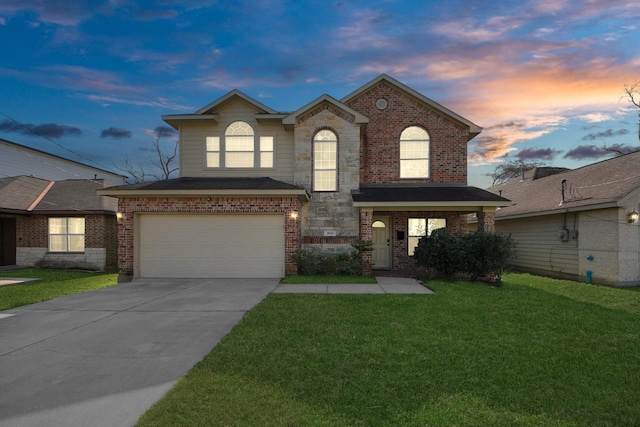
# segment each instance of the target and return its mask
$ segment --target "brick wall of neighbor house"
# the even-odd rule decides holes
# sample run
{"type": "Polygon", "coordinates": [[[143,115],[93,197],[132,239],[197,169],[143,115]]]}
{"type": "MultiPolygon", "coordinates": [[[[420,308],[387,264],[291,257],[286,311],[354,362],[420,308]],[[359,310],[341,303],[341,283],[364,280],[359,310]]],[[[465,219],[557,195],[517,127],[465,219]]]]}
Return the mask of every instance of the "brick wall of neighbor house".
{"type": "Polygon", "coordinates": [[[296,250],[300,249],[300,220],[292,218],[291,212],[295,211],[299,212],[301,204],[297,197],[174,197],[170,198],[160,197],[134,197],[130,198],[119,198],[118,210],[123,216],[118,222],[118,271],[122,279],[132,277],[134,272],[134,213],[156,213],[160,212],[175,213],[283,213],[285,218],[285,274],[297,274],[297,264],[291,260],[291,254],[296,250]]]}
{"type": "Polygon", "coordinates": [[[43,215],[19,216],[16,223],[17,246],[16,251],[16,261],[19,266],[35,266],[58,268],[77,268],[93,270],[102,270],[117,265],[117,230],[115,215],[85,215],[85,251],[81,253],[48,253],[48,216],[43,215]]]}
{"type": "Polygon", "coordinates": [[[391,227],[390,234],[392,243],[391,248],[391,269],[406,272],[414,272],[419,270],[416,266],[413,257],[408,256],[408,218],[446,218],[447,229],[453,233],[466,232],[467,227],[466,217],[458,212],[430,211],[386,212],[376,210],[375,215],[387,216],[391,216],[391,227]],[[404,239],[397,239],[397,231],[404,232],[404,239]]]}
{"type": "MultiPolygon", "coordinates": [[[[428,182],[439,183],[467,183],[467,151],[468,133],[464,128],[418,102],[404,93],[391,87],[384,82],[380,83],[351,101],[348,105],[368,117],[370,121],[362,138],[361,165],[361,183],[387,183],[412,182],[412,180],[399,179],[399,140],[401,132],[408,126],[416,125],[424,127],[430,135],[430,177],[428,182]],[[376,108],[376,100],[384,98],[389,105],[383,110],[376,108]]],[[[425,180],[416,180],[416,182],[425,182],[425,180]]]]}
{"type": "Polygon", "coordinates": [[[350,252],[354,250],[351,244],[359,242],[359,210],[353,207],[350,190],[359,188],[360,176],[360,129],[352,117],[328,103],[323,103],[298,118],[295,128],[295,149],[294,180],[295,184],[304,188],[311,194],[311,200],[303,206],[301,214],[302,224],[303,248],[320,252],[350,252]],[[313,149],[312,140],[316,133],[324,128],[332,131],[338,136],[338,190],[334,192],[313,192],[313,149]]]}
{"type": "Polygon", "coordinates": [[[586,279],[586,271],[592,271],[592,283],[616,284],[620,281],[619,260],[619,250],[620,238],[628,232],[626,225],[622,223],[624,219],[618,214],[621,209],[616,208],[593,210],[578,214],[578,268],[581,281],[586,279]],[[590,254],[593,258],[589,261],[590,254]]]}

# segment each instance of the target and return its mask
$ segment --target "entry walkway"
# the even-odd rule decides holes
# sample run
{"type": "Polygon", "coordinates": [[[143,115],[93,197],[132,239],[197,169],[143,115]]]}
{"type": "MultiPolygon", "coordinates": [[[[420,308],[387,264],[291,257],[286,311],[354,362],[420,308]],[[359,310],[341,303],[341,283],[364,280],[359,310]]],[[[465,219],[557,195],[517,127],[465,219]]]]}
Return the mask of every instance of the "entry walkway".
{"type": "Polygon", "coordinates": [[[272,293],[327,294],[431,294],[435,293],[415,279],[410,278],[390,277],[376,277],[377,283],[367,284],[280,284],[272,293]]]}

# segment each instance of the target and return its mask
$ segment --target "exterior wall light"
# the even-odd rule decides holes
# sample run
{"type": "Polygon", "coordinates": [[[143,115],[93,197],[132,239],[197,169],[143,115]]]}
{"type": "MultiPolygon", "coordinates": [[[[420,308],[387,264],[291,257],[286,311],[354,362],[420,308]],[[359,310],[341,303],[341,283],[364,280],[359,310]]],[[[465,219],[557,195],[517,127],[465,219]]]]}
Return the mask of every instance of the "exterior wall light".
{"type": "Polygon", "coordinates": [[[290,214],[290,218],[294,220],[297,220],[299,216],[299,213],[296,211],[291,211],[290,214]]]}
{"type": "Polygon", "coordinates": [[[121,212],[116,212],[116,216],[117,220],[121,220],[124,216],[125,215],[121,212]]]}
{"type": "Polygon", "coordinates": [[[634,208],[634,210],[628,213],[627,216],[627,222],[630,223],[637,223],[640,217],[640,213],[636,210],[634,208]]]}

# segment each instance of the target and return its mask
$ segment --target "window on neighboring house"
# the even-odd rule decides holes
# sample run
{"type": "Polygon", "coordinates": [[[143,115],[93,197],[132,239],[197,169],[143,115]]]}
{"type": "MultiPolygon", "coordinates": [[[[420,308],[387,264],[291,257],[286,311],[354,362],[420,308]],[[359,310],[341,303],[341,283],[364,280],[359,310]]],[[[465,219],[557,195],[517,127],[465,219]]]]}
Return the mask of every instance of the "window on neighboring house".
{"type": "Polygon", "coordinates": [[[68,218],[49,218],[48,224],[49,226],[49,251],[56,252],[83,252],[85,248],[85,218],[70,217],[68,218]]]}
{"type": "Polygon", "coordinates": [[[261,168],[274,168],[274,151],[275,145],[273,136],[261,136],[257,139],[253,129],[248,123],[241,121],[235,121],[228,126],[225,131],[224,138],[217,136],[207,136],[205,146],[205,157],[206,167],[211,168],[254,168],[256,164],[261,168]]]}
{"type": "Polygon", "coordinates": [[[429,147],[430,139],[426,130],[416,126],[407,127],[401,134],[400,141],[400,178],[429,178],[429,147]]]}
{"type": "Polygon", "coordinates": [[[313,177],[314,191],[337,191],[337,138],[336,134],[329,130],[322,130],[315,135],[313,142],[313,177]]]}
{"type": "Polygon", "coordinates": [[[409,218],[408,223],[408,255],[412,257],[420,239],[425,236],[430,236],[434,230],[446,227],[446,218],[409,218]]]}

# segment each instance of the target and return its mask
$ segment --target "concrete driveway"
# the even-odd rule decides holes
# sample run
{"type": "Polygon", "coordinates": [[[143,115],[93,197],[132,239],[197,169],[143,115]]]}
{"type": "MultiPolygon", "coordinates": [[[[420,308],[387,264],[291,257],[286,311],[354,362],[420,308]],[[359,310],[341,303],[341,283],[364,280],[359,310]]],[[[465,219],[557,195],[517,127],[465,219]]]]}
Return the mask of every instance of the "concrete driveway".
{"type": "Polygon", "coordinates": [[[277,287],[278,279],[152,279],[146,279],[0,312],[0,426],[130,426],[182,376],[217,344],[246,313],[277,287]]]}

